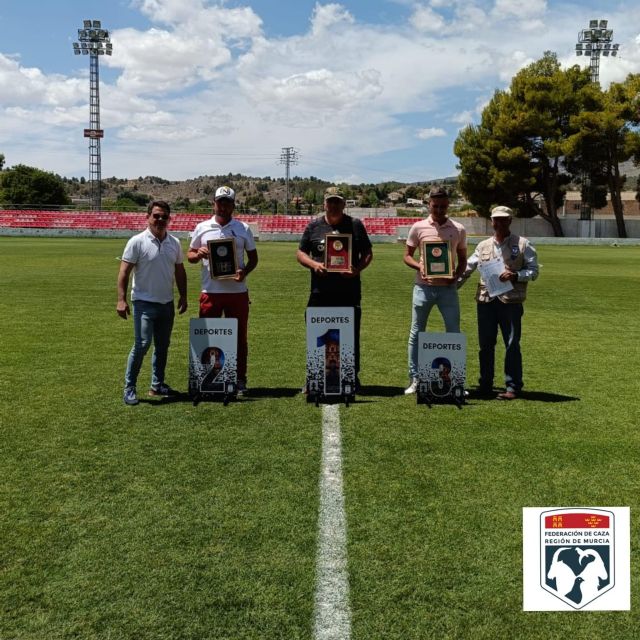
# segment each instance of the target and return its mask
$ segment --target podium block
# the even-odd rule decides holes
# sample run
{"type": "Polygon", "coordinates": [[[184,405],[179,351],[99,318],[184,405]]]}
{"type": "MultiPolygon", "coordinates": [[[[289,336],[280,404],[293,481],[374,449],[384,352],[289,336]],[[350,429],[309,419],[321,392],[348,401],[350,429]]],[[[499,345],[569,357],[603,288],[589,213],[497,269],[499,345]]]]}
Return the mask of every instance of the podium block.
{"type": "Polygon", "coordinates": [[[237,394],[237,344],[238,336],[237,319],[200,318],[190,320],[189,384],[189,394],[194,398],[204,398],[210,396],[228,397],[237,394]]]}
{"type": "Polygon", "coordinates": [[[309,401],[317,401],[323,398],[348,398],[354,396],[356,375],[355,369],[354,326],[354,309],[350,307],[309,307],[306,311],[307,339],[307,388],[309,401]]]}
{"type": "Polygon", "coordinates": [[[418,386],[416,395],[418,404],[441,402],[452,402],[459,404],[464,403],[464,391],[466,379],[466,335],[461,333],[439,333],[419,332],[418,337],[419,342],[418,359],[418,386]]]}

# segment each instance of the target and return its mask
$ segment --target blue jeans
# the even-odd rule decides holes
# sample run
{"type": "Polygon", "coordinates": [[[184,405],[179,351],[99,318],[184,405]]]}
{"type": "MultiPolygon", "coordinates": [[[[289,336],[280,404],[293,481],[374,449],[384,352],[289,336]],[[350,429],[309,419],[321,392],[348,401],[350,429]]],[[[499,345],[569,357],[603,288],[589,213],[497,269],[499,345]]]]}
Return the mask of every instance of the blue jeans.
{"type": "Polygon", "coordinates": [[[408,355],[409,375],[410,379],[418,378],[418,333],[425,330],[430,312],[434,306],[438,308],[443,318],[446,332],[460,333],[460,310],[457,289],[455,284],[448,286],[431,286],[414,284],[412,303],[413,307],[411,325],[408,342],[408,355]]]}
{"type": "Polygon", "coordinates": [[[175,311],[173,301],[165,304],[137,300],[133,302],[134,344],[129,355],[125,377],[125,387],[135,387],[140,369],[144,358],[153,340],[154,344],[154,351],[152,361],[152,377],[151,386],[155,388],[164,383],[164,378],[171,333],[173,326],[175,311]]]}
{"type": "Polygon", "coordinates": [[[517,392],[523,387],[522,372],[522,359],[520,347],[521,329],[521,320],[523,313],[523,305],[519,303],[505,304],[496,298],[489,303],[477,303],[478,332],[480,349],[479,354],[480,377],[479,382],[480,387],[488,391],[493,387],[494,372],[495,350],[498,328],[500,329],[506,350],[504,363],[505,385],[507,389],[517,392]]]}

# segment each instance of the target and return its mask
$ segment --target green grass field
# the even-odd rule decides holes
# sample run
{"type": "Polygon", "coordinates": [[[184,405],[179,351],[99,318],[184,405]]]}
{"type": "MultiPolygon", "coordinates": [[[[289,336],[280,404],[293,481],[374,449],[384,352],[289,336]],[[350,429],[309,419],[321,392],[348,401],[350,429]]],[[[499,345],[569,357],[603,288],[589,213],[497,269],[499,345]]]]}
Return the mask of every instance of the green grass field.
{"type": "MultiPolygon", "coordinates": [[[[309,274],[294,261],[294,244],[259,244],[260,265],[251,278],[249,397],[234,404],[147,401],[129,408],[121,400],[123,372],[132,340],[132,326],[115,315],[115,281],[124,240],[0,238],[2,355],[0,365],[0,639],[291,639],[312,637],[321,445],[321,411],[296,393],[304,382],[304,314],[309,274]]],[[[526,393],[515,403],[473,400],[460,411],[452,406],[417,407],[414,397],[404,397],[412,273],[402,263],[400,245],[377,245],[373,264],[363,276],[362,382],[366,387],[355,405],[340,409],[353,639],[363,639],[637,637],[640,467],[638,380],[640,349],[638,248],[540,246],[541,277],[528,290],[523,341],[526,393]],[[632,612],[528,613],[522,612],[522,506],[631,506],[632,612]]],[[[182,391],[187,387],[188,318],[197,316],[198,267],[187,265],[191,308],[176,320],[166,381],[182,391]]],[[[471,387],[477,378],[474,278],[461,292],[463,327],[469,339],[468,376],[471,387]]],[[[150,369],[148,355],[138,388],[144,392],[150,369]]],[[[443,330],[437,312],[429,328],[443,330]]]]}

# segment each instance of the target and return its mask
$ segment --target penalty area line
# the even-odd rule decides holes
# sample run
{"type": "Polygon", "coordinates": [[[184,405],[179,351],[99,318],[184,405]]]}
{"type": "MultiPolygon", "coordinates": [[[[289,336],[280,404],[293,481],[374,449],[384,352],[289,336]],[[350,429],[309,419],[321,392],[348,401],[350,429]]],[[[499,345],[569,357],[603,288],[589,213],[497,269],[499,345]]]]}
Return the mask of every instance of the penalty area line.
{"type": "Polygon", "coordinates": [[[349,588],[347,567],[346,518],[344,503],[342,468],[341,435],[339,405],[322,405],[322,463],[320,477],[320,493],[318,545],[316,565],[316,584],[314,626],[314,640],[348,640],[351,636],[351,612],[349,604],[349,588]]]}

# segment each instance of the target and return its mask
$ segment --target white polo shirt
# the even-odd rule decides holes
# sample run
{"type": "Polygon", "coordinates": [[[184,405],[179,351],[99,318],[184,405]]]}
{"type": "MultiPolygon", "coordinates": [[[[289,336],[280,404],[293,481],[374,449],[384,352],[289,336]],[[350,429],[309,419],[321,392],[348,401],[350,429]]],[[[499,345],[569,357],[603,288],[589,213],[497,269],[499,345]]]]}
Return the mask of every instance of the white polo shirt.
{"type": "Polygon", "coordinates": [[[165,304],[172,301],[174,297],[173,285],[175,277],[175,264],[183,264],[183,252],[178,238],[167,234],[161,243],[150,231],[146,230],[130,238],[125,247],[122,260],[129,263],[134,264],[131,297],[132,301],[138,300],[165,304]]]}
{"type": "MultiPolygon", "coordinates": [[[[197,225],[193,233],[190,245],[190,249],[198,249],[202,247],[206,247],[209,240],[234,237],[239,268],[245,268],[245,251],[252,251],[256,249],[255,241],[251,231],[247,224],[232,217],[229,223],[223,226],[217,223],[214,217],[197,225]]],[[[246,280],[240,282],[230,279],[219,280],[210,278],[208,260],[204,259],[202,263],[201,276],[202,292],[211,293],[242,293],[248,291],[246,280]]]]}

